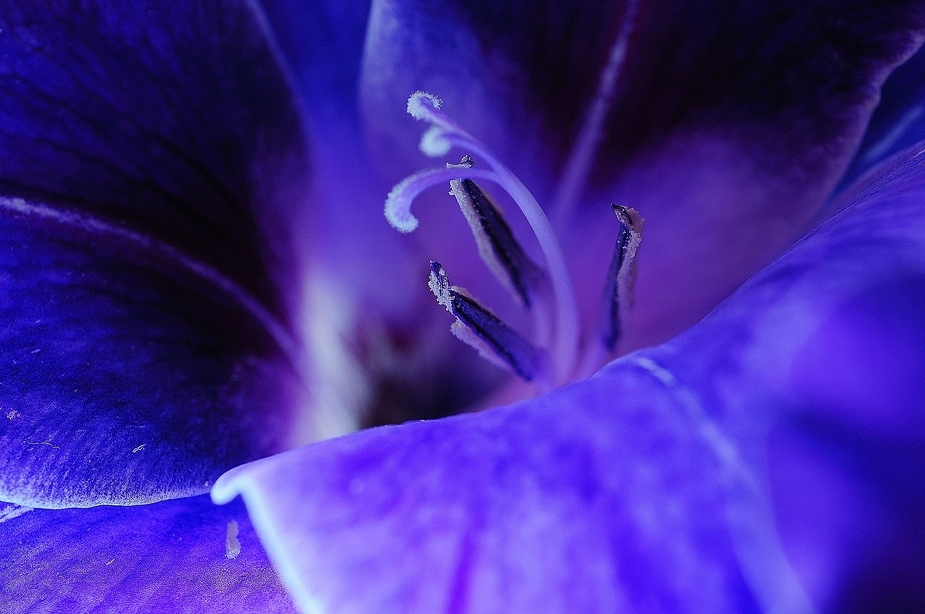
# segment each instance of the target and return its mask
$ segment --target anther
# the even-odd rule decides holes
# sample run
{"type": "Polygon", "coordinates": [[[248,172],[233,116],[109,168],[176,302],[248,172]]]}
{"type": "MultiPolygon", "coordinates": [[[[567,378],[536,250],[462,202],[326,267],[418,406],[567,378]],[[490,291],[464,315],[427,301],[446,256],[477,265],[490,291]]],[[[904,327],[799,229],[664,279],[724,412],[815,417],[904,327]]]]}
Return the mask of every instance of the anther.
{"type": "Polygon", "coordinates": [[[438,262],[432,261],[428,284],[437,299],[456,319],[451,329],[457,337],[477,350],[481,356],[494,363],[509,369],[527,381],[534,381],[547,388],[548,357],[544,351],[536,347],[480,304],[463,289],[451,285],[444,269],[438,262]]]}
{"type": "MultiPolygon", "coordinates": [[[[535,293],[544,273],[528,256],[514,236],[501,211],[489,196],[471,179],[457,179],[450,181],[450,194],[455,197],[468,223],[476,241],[479,253],[482,259],[502,285],[506,286],[524,306],[529,308],[532,303],[531,294],[535,293]]],[[[463,164],[468,161],[464,157],[463,164]]]]}
{"type": "Polygon", "coordinates": [[[604,295],[604,307],[599,338],[608,352],[614,352],[627,324],[632,303],[632,288],[635,278],[635,259],[641,240],[644,220],[634,209],[614,204],[612,210],[620,224],[614,252],[608,272],[604,295]]]}

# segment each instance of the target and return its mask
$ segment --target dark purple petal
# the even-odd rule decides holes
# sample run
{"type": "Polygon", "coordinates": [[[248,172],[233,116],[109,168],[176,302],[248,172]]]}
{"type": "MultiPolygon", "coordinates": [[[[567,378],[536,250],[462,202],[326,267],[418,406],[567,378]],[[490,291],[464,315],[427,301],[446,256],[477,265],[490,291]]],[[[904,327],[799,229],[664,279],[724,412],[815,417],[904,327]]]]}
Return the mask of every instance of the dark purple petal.
{"type": "MultiPolygon", "coordinates": [[[[919,0],[872,4],[863,1],[765,2],[642,0],[587,189],[577,194],[578,209],[573,216],[557,212],[566,250],[574,256],[576,275],[592,286],[606,266],[614,234],[607,223],[611,201],[635,208],[647,219],[647,236],[640,256],[636,309],[626,349],[663,341],[693,324],[803,232],[845,170],[877,100],[878,88],[891,69],[916,49],[925,26],[925,8],[919,0]]],[[[600,75],[623,19],[628,3],[436,2],[429,0],[378,0],[373,6],[363,72],[363,101],[379,159],[410,167],[416,132],[401,110],[407,92],[425,88],[443,97],[446,108],[514,168],[548,208],[554,209],[557,183],[595,95],[600,75]]],[[[585,320],[591,320],[596,304],[586,307],[585,320]]]]}
{"type": "Polygon", "coordinates": [[[921,49],[892,73],[882,88],[882,98],[870,121],[863,139],[842,181],[843,186],[848,187],[861,175],[880,162],[925,138],[925,49],[921,49]]]}
{"type": "Polygon", "coordinates": [[[920,511],[925,503],[925,432],[921,419],[925,390],[925,212],[925,148],[905,155],[845,196],[848,206],[740,289],[701,324],[666,345],[625,356],[590,379],[528,402],[444,420],[377,429],[303,448],[233,470],[217,481],[212,497],[221,502],[242,494],[262,539],[297,600],[337,610],[389,612],[809,612],[808,597],[821,612],[919,611],[924,603],[920,580],[925,569],[925,526],[920,511]]]}
{"type": "Polygon", "coordinates": [[[0,408],[0,500],[45,507],[144,502],[204,492],[224,469],[289,447],[296,401],[302,394],[300,349],[293,333],[301,289],[296,278],[303,265],[295,238],[305,207],[306,144],[290,90],[250,4],[228,0],[152,4],[71,1],[40,4],[4,1],[0,7],[0,302],[0,408]]]}
{"type": "Polygon", "coordinates": [[[278,579],[241,504],[219,509],[203,496],[136,507],[104,507],[70,510],[33,510],[0,508],[0,609],[7,614],[50,612],[191,612],[223,614],[229,612],[293,613],[297,611],[278,579]]]}
{"type": "MultiPolygon", "coordinates": [[[[744,5],[726,0],[692,2],[681,0],[642,0],[635,17],[625,68],[619,82],[599,166],[604,184],[612,182],[621,160],[625,162],[679,133],[706,132],[727,136],[741,147],[763,144],[773,149],[752,154],[779,163],[799,163],[805,171],[841,167],[857,141],[877,97],[876,89],[892,68],[915,50],[925,26],[925,8],[916,0],[899,0],[874,7],[865,2],[755,2],[744,5]]],[[[372,125],[396,139],[409,123],[401,114],[406,91],[421,88],[436,91],[463,116],[469,115],[472,130],[499,149],[522,154],[524,138],[538,128],[539,136],[525,140],[540,143],[541,151],[561,164],[573,143],[629,4],[624,0],[572,4],[524,2],[436,2],[432,0],[377,0],[373,5],[363,79],[372,125]],[[496,122],[508,129],[495,132],[481,129],[480,121],[496,122]],[[397,127],[376,120],[388,116],[397,127]],[[511,135],[510,118],[517,122],[511,135]]],[[[414,143],[413,133],[403,140],[414,143]]]]}

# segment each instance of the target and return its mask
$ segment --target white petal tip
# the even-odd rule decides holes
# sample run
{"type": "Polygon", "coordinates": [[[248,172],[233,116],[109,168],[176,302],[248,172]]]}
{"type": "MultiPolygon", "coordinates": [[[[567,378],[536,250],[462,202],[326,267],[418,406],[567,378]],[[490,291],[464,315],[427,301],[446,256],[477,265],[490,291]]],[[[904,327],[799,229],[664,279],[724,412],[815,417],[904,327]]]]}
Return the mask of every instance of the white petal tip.
{"type": "Polygon", "coordinates": [[[223,474],[217,479],[210,492],[210,496],[213,503],[220,505],[227,504],[242,493],[239,468],[235,468],[223,474]]]}

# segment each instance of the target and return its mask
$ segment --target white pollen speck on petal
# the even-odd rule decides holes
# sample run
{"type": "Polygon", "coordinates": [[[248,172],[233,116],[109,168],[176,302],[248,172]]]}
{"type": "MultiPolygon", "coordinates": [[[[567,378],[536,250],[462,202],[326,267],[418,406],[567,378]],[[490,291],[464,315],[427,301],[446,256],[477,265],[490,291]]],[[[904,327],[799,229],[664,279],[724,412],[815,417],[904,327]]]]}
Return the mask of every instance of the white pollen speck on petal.
{"type": "Polygon", "coordinates": [[[236,559],[239,555],[241,551],[241,545],[238,539],[239,528],[236,521],[230,521],[227,526],[226,539],[226,558],[231,559],[236,559]]]}
{"type": "Polygon", "coordinates": [[[144,443],[143,443],[139,445],[132,449],[132,454],[136,453],[145,449],[146,444],[144,443]]]}

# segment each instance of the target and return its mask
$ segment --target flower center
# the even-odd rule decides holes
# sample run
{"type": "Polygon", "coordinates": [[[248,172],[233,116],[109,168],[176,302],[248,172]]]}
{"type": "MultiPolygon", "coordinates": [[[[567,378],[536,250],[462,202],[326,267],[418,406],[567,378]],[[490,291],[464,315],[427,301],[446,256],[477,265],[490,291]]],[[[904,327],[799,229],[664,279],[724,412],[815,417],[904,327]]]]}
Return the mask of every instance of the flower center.
{"type": "Polygon", "coordinates": [[[604,303],[596,330],[582,338],[575,292],[563,252],[545,212],[527,187],[486,147],[440,110],[440,98],[420,91],[410,97],[407,110],[414,118],[432,124],[420,141],[420,150],[431,157],[444,156],[454,147],[467,151],[460,163],[418,172],[394,186],[385,203],[385,217],[398,231],[412,232],[419,224],[411,212],[411,204],[425,189],[448,183],[472,231],[481,258],[500,283],[511,291],[516,301],[532,313],[536,326],[531,339],[509,326],[462,289],[452,285],[442,265],[432,261],[429,285],[437,300],[457,319],[451,329],[457,337],[476,348],[483,357],[507,368],[519,376],[545,390],[589,374],[614,352],[628,320],[635,258],[640,243],[643,220],[633,209],[612,205],[619,224],[615,251],[605,282],[604,303]],[[508,193],[526,219],[540,246],[545,262],[544,268],[533,263],[510,229],[499,206],[475,181],[491,181],[508,193]],[[489,168],[475,168],[475,155],[489,168]]]}

